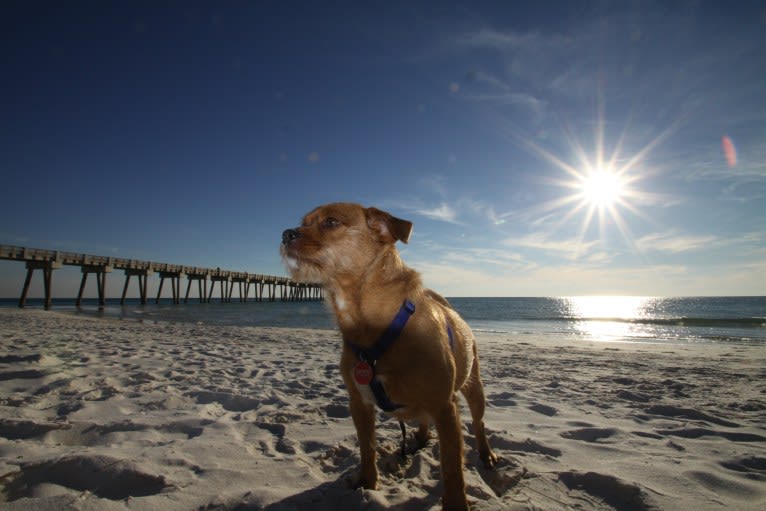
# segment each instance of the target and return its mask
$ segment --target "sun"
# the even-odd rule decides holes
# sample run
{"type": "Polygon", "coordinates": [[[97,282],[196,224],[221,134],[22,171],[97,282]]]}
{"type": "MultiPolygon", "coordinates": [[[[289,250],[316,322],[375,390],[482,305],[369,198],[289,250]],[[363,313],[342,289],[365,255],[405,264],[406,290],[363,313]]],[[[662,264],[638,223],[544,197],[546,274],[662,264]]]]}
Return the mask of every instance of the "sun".
{"type": "Polygon", "coordinates": [[[601,239],[605,236],[606,226],[610,224],[616,226],[627,240],[632,237],[623,213],[627,211],[643,216],[633,204],[645,195],[634,187],[634,183],[638,178],[635,173],[637,162],[633,161],[626,164],[619,163],[619,154],[615,153],[608,161],[600,152],[590,158],[581,150],[578,155],[580,162],[579,168],[567,165],[564,169],[569,175],[571,179],[558,181],[558,185],[569,189],[573,192],[545,206],[551,210],[571,206],[563,215],[560,222],[564,223],[579,212],[584,212],[579,235],[584,239],[593,221],[597,222],[601,239]]]}
{"type": "Polygon", "coordinates": [[[600,209],[613,207],[616,204],[620,203],[627,192],[627,182],[616,172],[608,168],[599,168],[595,169],[590,169],[578,177],[581,198],[588,206],[595,207],[600,209]]]}

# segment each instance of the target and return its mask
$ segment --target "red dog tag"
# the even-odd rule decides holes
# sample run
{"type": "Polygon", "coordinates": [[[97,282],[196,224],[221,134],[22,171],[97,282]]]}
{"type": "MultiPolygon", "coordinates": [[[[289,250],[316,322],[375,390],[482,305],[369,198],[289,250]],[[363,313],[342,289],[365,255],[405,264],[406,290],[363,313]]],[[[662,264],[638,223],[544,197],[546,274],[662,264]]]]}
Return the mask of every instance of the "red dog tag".
{"type": "Polygon", "coordinates": [[[365,361],[361,361],[357,363],[354,369],[354,377],[357,383],[361,385],[368,385],[372,381],[373,375],[373,370],[371,366],[365,361]]]}

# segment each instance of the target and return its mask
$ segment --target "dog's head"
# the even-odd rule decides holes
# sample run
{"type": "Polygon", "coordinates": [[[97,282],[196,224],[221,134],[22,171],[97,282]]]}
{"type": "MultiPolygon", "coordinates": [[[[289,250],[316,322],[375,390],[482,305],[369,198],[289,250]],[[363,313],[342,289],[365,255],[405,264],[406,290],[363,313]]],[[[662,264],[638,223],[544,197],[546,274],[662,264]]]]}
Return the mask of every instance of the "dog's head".
{"type": "Polygon", "coordinates": [[[365,208],[357,204],[343,203],[333,203],[316,208],[304,217],[301,226],[283,231],[281,250],[283,258],[293,278],[300,281],[323,283],[341,275],[353,278],[362,274],[385,247],[392,247],[397,240],[407,243],[412,230],[412,223],[395,217],[375,208],[365,208]]]}

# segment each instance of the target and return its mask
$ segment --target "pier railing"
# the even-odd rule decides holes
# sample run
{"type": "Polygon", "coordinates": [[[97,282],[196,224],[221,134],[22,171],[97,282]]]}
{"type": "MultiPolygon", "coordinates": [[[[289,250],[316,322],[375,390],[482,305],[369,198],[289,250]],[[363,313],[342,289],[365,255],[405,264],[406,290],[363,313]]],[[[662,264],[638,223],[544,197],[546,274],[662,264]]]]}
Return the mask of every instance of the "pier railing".
{"type": "Polygon", "coordinates": [[[186,276],[187,284],[184,302],[188,302],[192,283],[197,282],[199,302],[211,302],[215,285],[219,286],[221,302],[231,302],[235,284],[239,292],[239,301],[246,302],[253,287],[253,299],[260,301],[296,301],[319,300],[323,298],[321,286],[296,282],[286,277],[231,271],[218,268],[207,268],[86,254],[6,245],[0,245],[0,260],[25,261],[27,272],[18,307],[24,307],[34,271],[40,269],[43,273],[45,298],[45,308],[50,309],[52,301],[52,272],[64,266],[79,266],[83,274],[76,302],[76,306],[80,306],[88,275],[95,273],[100,307],[104,307],[106,299],[105,293],[106,275],[116,270],[124,270],[125,281],[121,297],[121,304],[125,303],[126,296],[131,278],[137,276],[141,303],[147,303],[147,278],[156,273],[160,278],[156,302],[160,300],[165,279],[170,281],[173,303],[181,303],[181,279],[186,276]]]}

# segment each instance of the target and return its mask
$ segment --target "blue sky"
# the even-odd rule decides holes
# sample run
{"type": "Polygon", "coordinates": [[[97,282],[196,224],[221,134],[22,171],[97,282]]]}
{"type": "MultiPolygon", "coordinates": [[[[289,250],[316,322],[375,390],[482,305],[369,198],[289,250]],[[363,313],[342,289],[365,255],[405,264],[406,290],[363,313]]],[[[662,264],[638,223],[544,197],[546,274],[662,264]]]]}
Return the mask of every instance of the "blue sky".
{"type": "MultiPolygon", "coordinates": [[[[658,295],[766,294],[766,6],[761,2],[223,2],[5,2],[0,19],[2,27],[0,243],[272,274],[285,274],[278,253],[279,234],[316,205],[338,200],[374,205],[415,223],[410,244],[400,247],[405,261],[422,273],[426,284],[449,296],[658,295]],[[590,175],[612,176],[607,192],[592,192],[590,175]],[[721,145],[724,136],[736,147],[736,160],[728,161],[721,145]]],[[[0,262],[0,296],[17,296],[25,273],[20,263],[0,262]]],[[[75,294],[80,275],[60,269],[53,281],[57,296],[75,294]]],[[[110,276],[111,296],[117,295],[123,278],[110,276]]]]}

